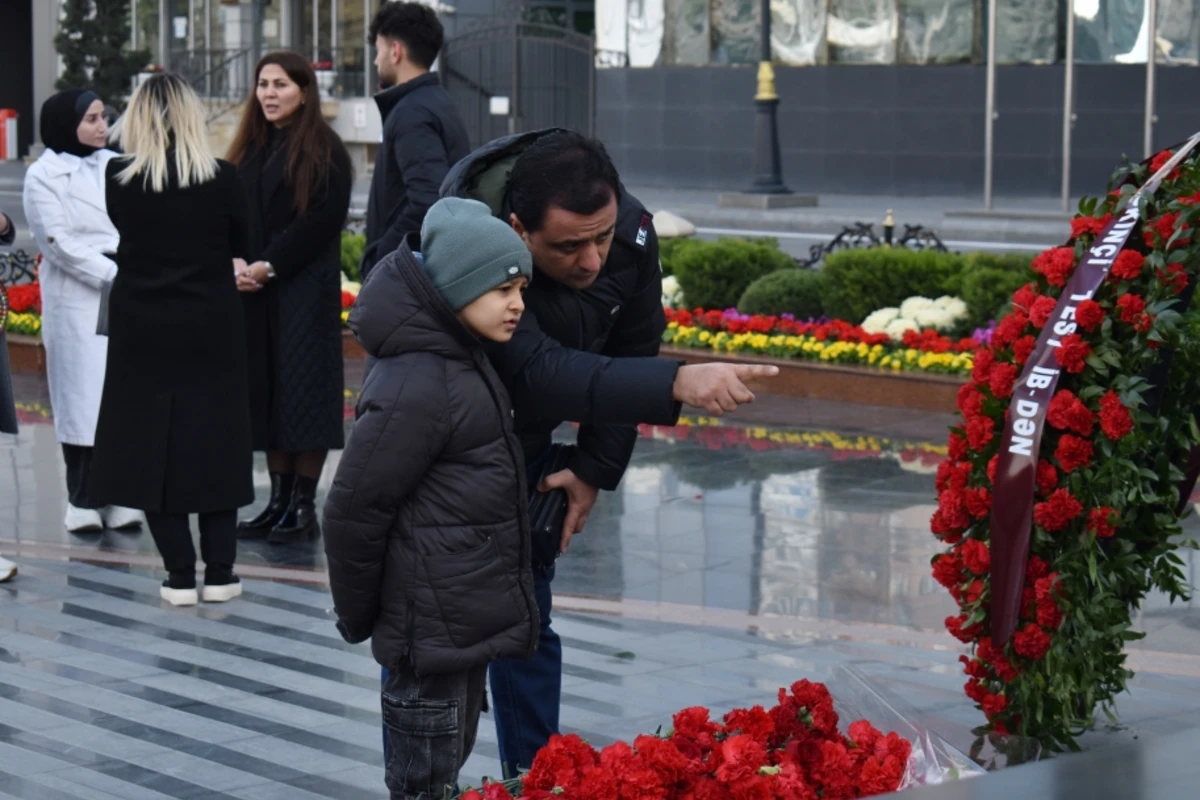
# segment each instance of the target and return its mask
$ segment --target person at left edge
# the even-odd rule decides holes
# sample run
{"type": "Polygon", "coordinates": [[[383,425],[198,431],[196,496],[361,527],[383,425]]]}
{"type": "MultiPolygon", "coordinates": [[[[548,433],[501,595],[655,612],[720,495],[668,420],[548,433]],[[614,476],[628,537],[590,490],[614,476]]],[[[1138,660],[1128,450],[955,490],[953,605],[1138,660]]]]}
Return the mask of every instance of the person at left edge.
{"type": "Polygon", "coordinates": [[[142,527],[142,512],[119,506],[99,507],[87,494],[101,392],[105,379],[107,340],[96,332],[103,285],[116,277],[119,236],[106,211],[104,184],[105,165],[117,154],[105,147],[108,134],[103,102],[94,92],[84,89],[65,89],[50,97],[41,108],[40,129],[46,151],[26,172],[23,203],[30,228],[43,257],[39,273],[42,297],[42,340],[46,350],[48,382],[56,432],[66,464],[68,494],[65,527],[74,532],[142,527]]]}
{"type": "MultiPolygon", "coordinates": [[[[7,352],[7,348],[4,331],[0,328],[0,432],[14,434],[18,433],[18,423],[12,390],[12,384],[7,352]]],[[[0,212],[0,245],[11,245],[15,239],[15,226],[5,212],[0,212]]],[[[0,582],[5,582],[17,574],[17,564],[0,556],[0,582]]]]}
{"type": "Polygon", "coordinates": [[[253,501],[251,437],[243,308],[235,281],[234,259],[250,252],[246,194],[235,167],[210,156],[205,135],[205,108],[187,82],[175,74],[155,74],[136,89],[118,127],[118,137],[128,155],[110,160],[106,172],[109,215],[121,234],[119,271],[110,294],[108,365],[100,411],[90,492],[98,499],[137,505],[146,510],[151,531],[169,575],[159,594],[172,605],[227,601],[241,595],[241,585],[235,573],[237,509],[253,501]],[[196,558],[189,521],[191,513],[199,516],[201,555],[205,563],[204,589],[197,594],[196,558]]]}
{"type": "Polygon", "coordinates": [[[316,77],[308,60],[292,52],[273,52],[263,57],[257,66],[254,95],[248,99],[237,134],[226,158],[237,167],[247,188],[251,220],[257,242],[252,264],[242,268],[238,281],[245,308],[254,450],[266,451],[272,491],[266,507],[254,517],[238,524],[240,538],[267,537],[272,544],[316,537],[321,532],[314,500],[328,449],[340,449],[344,444],[340,237],[350,203],[354,172],[344,145],[322,116],[316,77]]]}

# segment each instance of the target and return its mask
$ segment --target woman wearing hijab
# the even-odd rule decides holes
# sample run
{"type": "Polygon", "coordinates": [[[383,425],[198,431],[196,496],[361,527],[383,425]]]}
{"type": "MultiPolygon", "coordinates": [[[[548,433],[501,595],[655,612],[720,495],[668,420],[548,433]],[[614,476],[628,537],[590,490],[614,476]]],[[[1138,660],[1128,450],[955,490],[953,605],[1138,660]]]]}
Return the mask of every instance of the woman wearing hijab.
{"type": "Polygon", "coordinates": [[[115,153],[105,148],[108,131],[103,102],[94,92],[84,89],[66,89],[52,96],[41,107],[40,132],[47,151],[27,170],[24,186],[24,210],[32,233],[43,257],[39,273],[42,297],[42,339],[46,350],[48,382],[57,438],[61,444],[66,464],[68,495],[65,524],[71,532],[140,528],[145,518],[140,511],[121,506],[99,506],[91,501],[87,490],[102,387],[105,379],[107,341],[96,332],[103,285],[116,277],[119,235],[107,215],[104,186],[105,167],[115,153]]]}
{"type": "Polygon", "coordinates": [[[115,135],[127,155],[114,158],[107,164],[107,208],[120,236],[118,258],[121,268],[112,287],[109,307],[108,367],[100,409],[91,492],[96,499],[143,508],[168,574],[160,595],[173,605],[228,601],[242,593],[234,568],[237,546],[237,509],[254,498],[244,322],[235,276],[235,261],[249,252],[246,195],[234,166],[211,157],[206,140],[204,106],[191,88],[177,75],[165,73],[148,78],[134,93],[115,135]],[[197,593],[196,556],[188,515],[198,514],[204,573],[203,593],[197,593]]]}
{"type": "Polygon", "coordinates": [[[251,387],[251,409],[255,450],[266,451],[272,496],[258,516],[239,524],[239,535],[246,539],[267,536],[271,544],[310,539],[320,535],[314,496],[328,450],[344,446],[340,239],[350,202],[353,179],[351,163],[343,143],[322,117],[316,77],[307,59],[289,51],[264,55],[256,69],[256,88],[247,105],[227,158],[238,167],[249,194],[251,217],[260,247],[241,282],[246,315],[251,387]]]}

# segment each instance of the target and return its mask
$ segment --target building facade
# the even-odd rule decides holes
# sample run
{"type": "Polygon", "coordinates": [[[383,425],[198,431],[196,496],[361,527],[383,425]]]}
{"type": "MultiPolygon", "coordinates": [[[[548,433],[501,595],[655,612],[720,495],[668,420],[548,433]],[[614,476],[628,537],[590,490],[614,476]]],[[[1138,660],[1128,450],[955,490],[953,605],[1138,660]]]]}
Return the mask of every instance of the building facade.
{"type": "MultiPolygon", "coordinates": [[[[994,0],[994,10],[987,0],[769,0],[785,183],[798,192],[972,194],[982,191],[988,163],[996,195],[1055,195],[1066,181],[1071,192],[1097,192],[1122,154],[1137,158],[1200,130],[1200,105],[1192,99],[1200,70],[1200,0],[994,0]],[[992,136],[986,128],[989,72],[994,76],[992,136]],[[994,71],[989,70],[989,20],[994,13],[994,71]]],[[[526,22],[594,37],[596,66],[580,71],[542,41],[484,42],[470,51],[482,122],[479,136],[549,123],[588,126],[607,144],[630,185],[720,189],[741,189],[750,181],[756,81],[764,0],[423,0],[438,8],[452,43],[465,41],[491,22],[526,22]],[[542,112],[487,121],[489,100],[504,92],[501,72],[540,74],[546,88],[523,85],[526,108],[541,94],[548,99],[542,112]],[[561,95],[583,97],[591,112],[563,116],[561,95]]],[[[150,50],[152,65],[180,71],[210,100],[217,143],[249,91],[253,61],[268,49],[289,48],[310,55],[328,100],[326,113],[363,169],[370,164],[381,127],[371,96],[376,82],[365,31],[381,0],[131,0],[131,46],[150,50]]],[[[18,108],[23,151],[36,139],[34,111],[52,90],[58,64],[53,44],[59,0],[27,0],[0,32],[6,53],[15,53],[15,80],[0,86],[0,107],[18,108]]],[[[447,65],[446,82],[456,79],[453,63],[447,65]]]]}
{"type": "MultiPolygon", "coordinates": [[[[769,0],[784,178],[792,189],[807,192],[977,194],[983,189],[987,152],[988,0],[769,0]]],[[[1190,99],[1200,73],[1200,3],[1196,0],[995,0],[994,113],[992,169],[995,194],[1054,195],[1060,192],[1066,163],[1071,193],[1100,191],[1120,156],[1145,156],[1148,121],[1152,149],[1170,145],[1200,129],[1200,107],[1190,99]],[[1155,57],[1148,103],[1147,51],[1153,40],[1155,57]],[[1064,159],[1064,120],[1069,126],[1069,156],[1064,159]]],[[[607,63],[629,66],[598,71],[596,127],[631,183],[734,190],[750,183],[757,64],[760,54],[762,4],[757,0],[596,0],[596,45],[607,63]]]]}

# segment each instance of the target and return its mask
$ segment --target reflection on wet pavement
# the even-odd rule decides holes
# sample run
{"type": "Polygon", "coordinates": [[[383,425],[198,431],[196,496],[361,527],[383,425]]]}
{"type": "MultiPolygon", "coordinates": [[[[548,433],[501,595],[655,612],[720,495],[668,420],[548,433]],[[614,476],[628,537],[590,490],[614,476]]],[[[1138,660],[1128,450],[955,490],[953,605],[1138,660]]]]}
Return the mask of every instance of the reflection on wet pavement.
{"type": "MultiPolygon", "coordinates": [[[[934,473],[945,453],[943,416],[927,415],[923,427],[907,419],[906,429],[927,435],[918,441],[870,434],[860,418],[852,420],[853,433],[772,426],[739,427],[730,421],[685,416],[677,428],[643,426],[625,480],[616,492],[602,492],[585,533],[573,539],[570,552],[559,561],[555,585],[558,593],[729,610],[755,615],[885,625],[939,632],[954,604],[930,576],[929,562],[936,545],[927,528],[935,506],[934,473]]],[[[21,435],[0,446],[0,538],[49,545],[77,545],[146,556],[144,563],[154,563],[155,549],[150,536],[109,531],[76,536],[62,529],[63,469],[41,385],[27,378],[18,387],[20,396],[21,435]]],[[[1142,620],[1151,635],[1140,648],[1200,655],[1200,618],[1187,604],[1169,607],[1164,597],[1150,597],[1142,620]]],[[[239,542],[239,562],[245,567],[323,570],[324,556],[320,542],[280,546],[254,540],[239,542]]],[[[264,503],[270,484],[262,454],[256,456],[255,477],[259,503],[264,503]]],[[[333,452],[318,492],[321,499],[331,481],[340,453],[333,452]]],[[[352,427],[355,392],[347,389],[346,426],[352,427]]],[[[880,414],[887,410],[850,407],[849,414],[880,414]]],[[[1195,570],[1195,553],[1184,551],[1189,570],[1195,570]]],[[[574,431],[564,425],[558,437],[571,440],[574,431]]],[[[1193,519],[1186,528],[1193,536],[1200,528],[1193,519]]]]}

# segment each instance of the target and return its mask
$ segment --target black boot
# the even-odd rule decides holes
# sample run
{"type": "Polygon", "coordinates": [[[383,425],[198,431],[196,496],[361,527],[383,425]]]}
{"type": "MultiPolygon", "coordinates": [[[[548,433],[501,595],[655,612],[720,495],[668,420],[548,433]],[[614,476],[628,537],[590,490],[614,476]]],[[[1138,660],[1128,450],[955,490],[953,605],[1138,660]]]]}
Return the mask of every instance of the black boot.
{"type": "Polygon", "coordinates": [[[271,491],[270,498],[265,508],[254,519],[238,522],[238,538],[243,539],[260,538],[267,535],[270,530],[277,525],[287,512],[293,490],[295,475],[289,474],[270,473],[271,491]]]}
{"type": "Polygon", "coordinates": [[[296,476],[290,504],[282,518],[270,531],[268,542],[274,544],[287,543],[296,540],[313,540],[321,534],[315,504],[315,497],[318,479],[296,476]]]}

